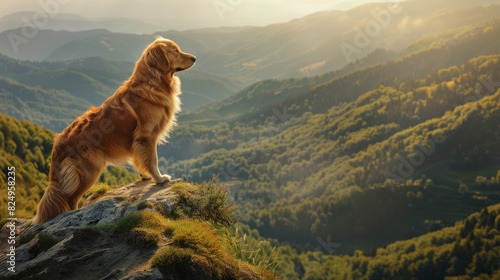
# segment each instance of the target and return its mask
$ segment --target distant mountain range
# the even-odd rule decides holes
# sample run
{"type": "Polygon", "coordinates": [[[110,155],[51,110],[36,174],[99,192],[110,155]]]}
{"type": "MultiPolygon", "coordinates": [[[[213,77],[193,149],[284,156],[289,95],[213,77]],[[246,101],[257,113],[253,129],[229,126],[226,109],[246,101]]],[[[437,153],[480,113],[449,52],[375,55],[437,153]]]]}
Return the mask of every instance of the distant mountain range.
{"type": "Polygon", "coordinates": [[[303,78],[294,78],[279,80],[263,80],[245,88],[241,91],[219,102],[206,105],[181,117],[181,121],[193,123],[211,123],[252,118],[256,120],[262,120],[275,115],[274,109],[278,103],[281,107],[288,108],[288,113],[301,114],[312,108],[315,111],[323,111],[340,102],[350,100],[354,93],[364,91],[377,84],[398,81],[412,75],[422,77],[432,70],[436,71],[442,67],[465,62],[463,58],[497,53],[500,46],[494,36],[500,36],[498,28],[485,31],[491,23],[478,23],[455,28],[443,33],[426,37],[415,41],[400,51],[391,51],[383,49],[377,49],[365,57],[338,70],[319,75],[303,78]],[[325,88],[329,88],[333,91],[340,86],[350,88],[343,99],[337,98],[330,103],[324,101],[325,88]],[[361,87],[357,84],[349,84],[348,80],[361,80],[371,69],[377,69],[381,71],[361,87]],[[308,100],[310,109],[308,109],[299,100],[308,100]],[[416,66],[426,64],[425,68],[416,66]],[[413,65],[405,68],[401,65],[413,65]],[[478,41],[485,42],[478,46],[478,41]]]}
{"type": "MultiPolygon", "coordinates": [[[[495,18],[500,12],[500,7],[496,0],[456,1],[447,0],[439,2],[428,0],[414,0],[396,4],[378,3],[366,4],[348,11],[327,11],[314,14],[288,22],[261,27],[233,28],[215,28],[179,31],[163,31],[159,33],[178,42],[184,49],[196,54],[199,59],[197,66],[198,70],[246,82],[253,82],[267,78],[282,78],[310,76],[338,69],[365,56],[377,48],[399,50],[419,39],[465,25],[484,21],[495,18]]],[[[14,48],[8,35],[14,33],[22,36],[22,30],[18,28],[0,33],[0,49],[2,53],[13,58],[35,60],[60,61],[95,56],[110,60],[135,62],[143,48],[152,40],[153,35],[139,35],[116,33],[105,30],[91,30],[75,32],[66,31],[38,30],[36,36],[23,43],[18,43],[14,48]]]]}
{"type": "MultiPolygon", "coordinates": [[[[51,17],[43,27],[42,29],[49,30],[64,30],[74,32],[98,29],[105,29],[113,32],[138,34],[151,33],[162,30],[165,30],[165,26],[153,23],[149,23],[144,21],[118,17],[114,18],[90,19],[80,15],[64,13],[58,13],[55,17],[51,17]]],[[[36,12],[29,11],[10,14],[0,18],[0,32],[8,30],[17,29],[23,27],[26,23],[21,19],[25,18],[31,20],[36,12]]],[[[175,23],[170,26],[171,29],[176,29],[180,27],[175,25],[175,23]]]]}

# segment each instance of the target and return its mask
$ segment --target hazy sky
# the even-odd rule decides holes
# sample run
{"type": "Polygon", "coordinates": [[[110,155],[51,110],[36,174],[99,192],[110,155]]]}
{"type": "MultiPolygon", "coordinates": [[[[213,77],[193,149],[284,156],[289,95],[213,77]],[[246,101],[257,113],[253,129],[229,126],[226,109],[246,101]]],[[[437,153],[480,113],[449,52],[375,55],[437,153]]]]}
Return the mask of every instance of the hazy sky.
{"type": "Polygon", "coordinates": [[[162,24],[169,22],[176,22],[187,27],[220,26],[259,25],[285,21],[319,11],[330,9],[345,10],[366,2],[381,2],[374,0],[249,0],[146,0],[140,1],[132,0],[24,0],[1,0],[0,9],[0,17],[20,11],[43,11],[44,9],[55,10],[59,13],[67,13],[78,14],[90,18],[121,17],[139,19],[162,24]]]}

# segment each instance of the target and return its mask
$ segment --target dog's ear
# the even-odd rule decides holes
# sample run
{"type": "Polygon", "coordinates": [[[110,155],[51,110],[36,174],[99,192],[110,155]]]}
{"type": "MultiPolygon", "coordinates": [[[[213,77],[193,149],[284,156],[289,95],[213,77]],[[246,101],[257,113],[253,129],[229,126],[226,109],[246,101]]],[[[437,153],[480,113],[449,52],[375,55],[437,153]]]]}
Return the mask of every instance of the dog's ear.
{"type": "Polygon", "coordinates": [[[170,68],[170,62],[167,57],[164,44],[158,44],[154,46],[146,53],[146,61],[147,66],[153,69],[155,69],[162,73],[168,72],[170,68]]]}

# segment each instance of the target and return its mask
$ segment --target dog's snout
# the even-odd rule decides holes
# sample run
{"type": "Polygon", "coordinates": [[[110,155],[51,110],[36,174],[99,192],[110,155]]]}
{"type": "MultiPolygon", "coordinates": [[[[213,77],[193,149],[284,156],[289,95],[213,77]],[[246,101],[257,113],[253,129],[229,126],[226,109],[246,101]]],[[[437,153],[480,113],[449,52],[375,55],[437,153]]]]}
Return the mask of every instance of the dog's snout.
{"type": "Polygon", "coordinates": [[[196,56],[192,56],[191,59],[194,63],[196,60],[196,56]]]}

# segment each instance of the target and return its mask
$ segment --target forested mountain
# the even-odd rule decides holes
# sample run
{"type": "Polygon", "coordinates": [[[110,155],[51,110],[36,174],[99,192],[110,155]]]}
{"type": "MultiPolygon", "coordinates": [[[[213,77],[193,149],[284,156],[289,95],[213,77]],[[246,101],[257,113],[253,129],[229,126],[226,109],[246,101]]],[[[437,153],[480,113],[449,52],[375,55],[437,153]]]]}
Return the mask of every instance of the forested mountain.
{"type": "MultiPolygon", "coordinates": [[[[486,206],[500,201],[498,185],[498,125],[500,118],[498,114],[500,59],[499,55],[481,55],[494,53],[499,44],[494,42],[499,29],[496,21],[463,33],[456,44],[431,47],[406,55],[399,59],[353,72],[308,88],[307,83],[285,100],[265,105],[230,122],[213,126],[185,125],[174,131],[171,142],[162,152],[169,162],[161,161],[174,176],[201,182],[217,174],[230,185],[236,201],[243,210],[243,220],[266,236],[294,243],[299,247],[315,242],[317,236],[333,235],[347,253],[359,247],[369,251],[391,241],[413,236],[451,224],[486,206]]],[[[281,92],[280,87],[293,87],[293,80],[261,82],[256,88],[269,84],[270,92],[281,92]]],[[[308,79],[321,80],[325,76],[308,79]]]]}
{"type": "Polygon", "coordinates": [[[303,275],[302,279],[314,280],[327,279],[479,279],[500,279],[500,264],[498,260],[500,256],[500,204],[483,209],[458,222],[453,226],[408,240],[396,242],[385,247],[377,249],[375,254],[367,256],[357,250],[353,256],[326,256],[318,251],[301,255],[296,263],[300,263],[299,270],[303,275]]]}
{"type": "MultiPolygon", "coordinates": [[[[49,157],[52,149],[52,138],[53,134],[49,131],[31,123],[24,121],[18,121],[13,118],[0,114],[0,169],[1,175],[0,182],[3,186],[7,186],[7,173],[12,170],[15,174],[15,193],[16,215],[19,217],[32,217],[36,211],[36,206],[47,183],[47,176],[50,167],[50,163],[47,158],[49,157]]],[[[8,198],[7,193],[0,197],[0,219],[6,218],[8,209],[7,204],[8,198]]]]}

